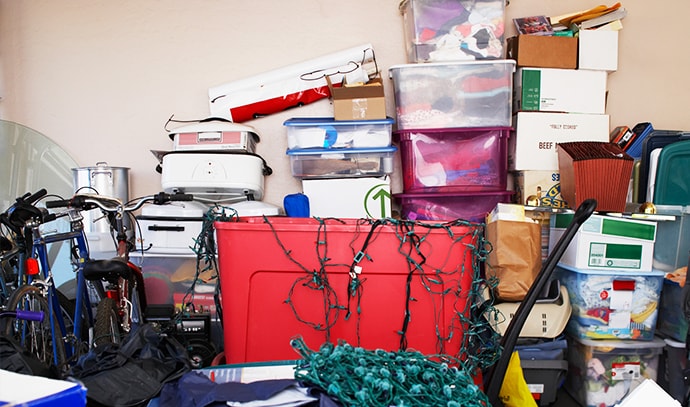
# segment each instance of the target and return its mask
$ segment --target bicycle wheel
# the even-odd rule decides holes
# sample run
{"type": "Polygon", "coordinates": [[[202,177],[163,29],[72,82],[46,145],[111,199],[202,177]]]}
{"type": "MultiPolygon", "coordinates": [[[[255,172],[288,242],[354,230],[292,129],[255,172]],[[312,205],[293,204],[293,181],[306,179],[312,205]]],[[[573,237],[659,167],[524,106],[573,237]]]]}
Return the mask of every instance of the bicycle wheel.
{"type": "Polygon", "coordinates": [[[29,321],[13,318],[4,318],[3,329],[4,334],[15,339],[21,346],[48,366],[56,366],[60,372],[64,371],[67,363],[64,343],[62,339],[64,335],[57,324],[51,330],[50,311],[48,301],[36,286],[24,285],[17,288],[8,299],[7,310],[20,310],[43,311],[45,316],[42,322],[29,321]],[[55,340],[52,332],[55,332],[55,340]]]}
{"type": "Polygon", "coordinates": [[[114,344],[119,344],[121,339],[119,319],[117,314],[115,301],[110,298],[104,298],[99,303],[97,307],[94,331],[94,345],[99,346],[104,345],[109,343],[114,344]]]}

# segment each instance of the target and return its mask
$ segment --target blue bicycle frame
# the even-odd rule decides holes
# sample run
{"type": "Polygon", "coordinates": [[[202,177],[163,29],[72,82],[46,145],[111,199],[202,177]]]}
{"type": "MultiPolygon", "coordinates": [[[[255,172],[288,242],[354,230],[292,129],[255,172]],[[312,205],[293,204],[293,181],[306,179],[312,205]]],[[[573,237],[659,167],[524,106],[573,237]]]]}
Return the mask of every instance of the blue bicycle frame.
{"type": "MultiPolygon", "coordinates": [[[[89,259],[89,253],[86,238],[83,230],[82,217],[76,210],[69,210],[71,232],[60,232],[44,236],[38,231],[38,227],[34,227],[33,244],[34,257],[39,261],[43,280],[47,282],[49,296],[48,300],[50,305],[49,319],[53,338],[65,338],[66,335],[71,334],[79,340],[81,339],[83,310],[86,310],[86,316],[91,328],[94,323],[94,319],[91,304],[87,290],[86,280],[82,271],[84,265],[89,259]],[[76,274],[76,297],[75,312],[73,316],[73,328],[71,333],[66,332],[67,327],[63,318],[54,283],[51,266],[48,256],[48,248],[50,244],[63,241],[75,242],[78,254],[76,274]],[[59,328],[59,332],[56,331],[56,323],[59,328]]],[[[65,341],[65,353],[68,361],[76,352],[73,341],[65,341]]],[[[53,341],[54,364],[58,364],[57,356],[56,341],[53,341]]]]}

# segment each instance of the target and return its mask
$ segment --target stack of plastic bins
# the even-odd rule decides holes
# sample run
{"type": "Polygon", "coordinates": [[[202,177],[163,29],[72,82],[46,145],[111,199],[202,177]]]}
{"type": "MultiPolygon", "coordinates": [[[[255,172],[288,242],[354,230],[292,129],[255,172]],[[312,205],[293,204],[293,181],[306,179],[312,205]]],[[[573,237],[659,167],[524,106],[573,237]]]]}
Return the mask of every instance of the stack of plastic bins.
{"type": "MultiPolygon", "coordinates": [[[[645,220],[593,214],[582,226],[562,256],[553,275],[567,288],[573,311],[566,328],[569,340],[568,357],[569,369],[564,388],[583,406],[614,406],[646,379],[657,380],[660,356],[665,342],[655,336],[661,290],[663,283],[663,273],[651,267],[658,223],[645,220]]],[[[551,216],[550,247],[563,235],[563,227],[573,215],[559,213],[551,216]]]]}
{"type": "Polygon", "coordinates": [[[292,175],[301,180],[303,193],[309,198],[310,217],[360,218],[382,218],[391,216],[390,193],[390,176],[394,167],[394,155],[398,148],[392,145],[392,127],[395,120],[391,118],[368,120],[336,120],[331,117],[311,117],[307,118],[293,118],[283,122],[287,130],[288,150],[292,175]]]}
{"type": "Polygon", "coordinates": [[[398,128],[393,134],[393,140],[399,144],[402,168],[403,193],[394,195],[401,208],[401,217],[412,220],[436,220],[463,219],[483,222],[486,215],[498,202],[511,202],[512,191],[507,191],[508,141],[511,131],[511,117],[512,85],[515,62],[511,60],[485,60],[481,61],[449,62],[401,65],[390,67],[389,76],[393,80],[398,128]]]}

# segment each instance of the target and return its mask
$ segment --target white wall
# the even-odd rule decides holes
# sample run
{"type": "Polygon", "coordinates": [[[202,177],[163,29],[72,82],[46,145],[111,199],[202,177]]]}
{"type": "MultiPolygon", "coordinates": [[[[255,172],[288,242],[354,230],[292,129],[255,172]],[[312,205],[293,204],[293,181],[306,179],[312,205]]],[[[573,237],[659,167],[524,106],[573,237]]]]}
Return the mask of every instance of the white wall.
{"type": "MultiPolygon", "coordinates": [[[[59,143],[81,166],[90,166],[102,160],[113,166],[130,167],[131,197],[160,191],[160,176],[155,170],[157,162],[149,150],[170,150],[171,143],[163,126],[171,115],[180,120],[200,119],[209,116],[207,92],[210,87],[366,43],[373,43],[378,63],[384,74],[389,115],[394,117],[393,90],[386,73],[391,65],[406,63],[401,19],[397,1],[273,0],[0,0],[0,117],[33,128],[59,143]]],[[[659,129],[690,129],[690,117],[686,112],[690,83],[687,72],[690,56],[684,48],[687,37],[683,27],[690,10],[689,2],[673,1],[673,7],[662,7],[644,0],[628,0],[623,4],[628,10],[620,40],[619,70],[609,76],[608,108],[612,127],[649,121],[659,129]]],[[[266,180],[266,201],[281,206],[284,195],[299,191],[300,183],[291,176],[285,152],[286,145],[283,121],[294,116],[332,115],[332,106],[326,100],[311,105],[248,122],[259,130],[263,139],[256,149],[275,171],[266,180]]],[[[507,35],[514,34],[511,18],[539,14],[556,15],[600,5],[600,0],[512,0],[506,10],[507,35]]],[[[399,179],[394,179],[394,190],[400,186],[399,179]]]]}

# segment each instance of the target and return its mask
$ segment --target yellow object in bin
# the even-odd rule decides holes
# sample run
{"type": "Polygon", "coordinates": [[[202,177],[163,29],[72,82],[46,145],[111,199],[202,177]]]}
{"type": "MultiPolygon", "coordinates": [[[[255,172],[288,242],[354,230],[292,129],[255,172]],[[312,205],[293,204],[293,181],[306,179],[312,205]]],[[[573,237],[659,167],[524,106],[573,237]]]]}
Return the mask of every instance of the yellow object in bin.
{"type": "Polygon", "coordinates": [[[514,351],[511,356],[499,395],[501,401],[504,407],[528,407],[532,406],[536,407],[537,405],[525,380],[521,366],[518,352],[514,351]]]}

